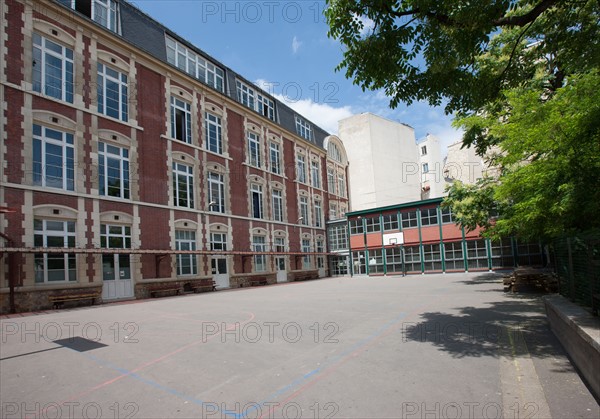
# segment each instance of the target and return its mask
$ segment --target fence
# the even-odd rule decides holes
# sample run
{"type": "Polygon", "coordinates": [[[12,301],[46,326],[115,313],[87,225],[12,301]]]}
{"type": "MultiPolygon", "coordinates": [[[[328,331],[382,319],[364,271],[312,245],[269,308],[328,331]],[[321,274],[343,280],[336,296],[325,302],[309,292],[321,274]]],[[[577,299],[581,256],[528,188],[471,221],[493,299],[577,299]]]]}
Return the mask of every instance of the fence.
{"type": "Polygon", "coordinates": [[[585,306],[592,306],[592,294],[600,294],[600,231],[593,231],[570,237],[557,238],[553,244],[553,249],[555,269],[559,277],[560,287],[560,293],[571,300],[585,306]]]}

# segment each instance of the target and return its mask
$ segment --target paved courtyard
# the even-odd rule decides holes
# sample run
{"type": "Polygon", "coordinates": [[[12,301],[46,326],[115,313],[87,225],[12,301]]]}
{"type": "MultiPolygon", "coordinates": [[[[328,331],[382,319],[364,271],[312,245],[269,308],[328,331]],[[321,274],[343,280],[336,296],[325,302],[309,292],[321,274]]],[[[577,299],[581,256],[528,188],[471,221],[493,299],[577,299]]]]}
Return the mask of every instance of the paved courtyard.
{"type": "Polygon", "coordinates": [[[339,278],[165,298],[51,312],[2,319],[0,363],[1,417],[55,417],[160,418],[183,417],[233,418],[283,417],[292,418],[553,418],[600,417],[599,407],[569,362],[559,343],[548,329],[540,295],[505,295],[498,274],[475,273],[378,278],[339,278]]]}

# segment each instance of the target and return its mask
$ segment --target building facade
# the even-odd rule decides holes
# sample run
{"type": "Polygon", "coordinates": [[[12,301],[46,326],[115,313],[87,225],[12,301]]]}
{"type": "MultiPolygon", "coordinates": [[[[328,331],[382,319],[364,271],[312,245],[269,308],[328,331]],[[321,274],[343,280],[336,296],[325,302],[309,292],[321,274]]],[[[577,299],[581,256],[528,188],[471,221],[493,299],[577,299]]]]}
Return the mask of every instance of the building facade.
{"type": "Polygon", "coordinates": [[[151,284],[176,283],[183,286],[211,278],[222,288],[245,286],[252,277],[262,276],[270,283],[292,280],[298,274],[329,275],[326,222],[333,218],[341,218],[348,208],[347,157],[342,143],[253,84],[123,0],[4,0],[0,5],[0,66],[2,107],[0,156],[3,166],[0,175],[0,227],[2,246],[26,250],[0,260],[0,291],[2,310],[6,311],[9,277],[14,280],[18,310],[48,307],[50,294],[63,289],[101,289],[103,301],[147,296],[151,284]],[[35,253],[28,248],[73,248],[65,253],[35,253]]]}
{"type": "Polygon", "coordinates": [[[351,211],[355,211],[395,204],[401,202],[411,202],[421,199],[421,172],[415,140],[414,129],[407,125],[392,121],[370,113],[363,113],[339,121],[339,136],[343,142],[350,162],[349,170],[350,184],[350,197],[351,211]]]}
{"type": "Polygon", "coordinates": [[[524,243],[512,238],[493,241],[481,237],[479,229],[472,231],[467,231],[455,224],[451,211],[440,207],[443,198],[431,199],[348,213],[349,239],[351,258],[351,272],[355,275],[393,275],[510,269],[520,265],[534,266],[543,265],[544,260],[543,247],[538,243],[524,243]]]}

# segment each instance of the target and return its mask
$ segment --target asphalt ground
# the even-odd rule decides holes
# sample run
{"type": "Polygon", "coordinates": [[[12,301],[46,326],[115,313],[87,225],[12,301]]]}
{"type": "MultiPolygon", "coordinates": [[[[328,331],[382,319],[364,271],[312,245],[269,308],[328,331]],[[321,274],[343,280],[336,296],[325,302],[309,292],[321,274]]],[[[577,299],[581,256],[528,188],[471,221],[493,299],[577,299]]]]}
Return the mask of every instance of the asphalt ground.
{"type": "Polygon", "coordinates": [[[84,308],[59,310],[1,319],[0,384],[1,418],[56,418],[95,417],[118,418],[271,418],[600,418],[600,409],[549,329],[540,294],[504,294],[500,275],[474,273],[399,277],[347,277],[162,298],[84,308]]]}

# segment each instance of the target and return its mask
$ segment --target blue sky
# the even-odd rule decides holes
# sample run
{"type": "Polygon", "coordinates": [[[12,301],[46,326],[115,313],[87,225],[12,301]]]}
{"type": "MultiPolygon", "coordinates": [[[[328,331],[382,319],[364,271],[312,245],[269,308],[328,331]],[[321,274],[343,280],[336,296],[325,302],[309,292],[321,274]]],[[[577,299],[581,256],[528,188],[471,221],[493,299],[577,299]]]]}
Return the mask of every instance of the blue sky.
{"type": "Polygon", "coordinates": [[[325,0],[274,1],[202,0],[131,0],[135,5],[154,18],[249,80],[258,84],[279,99],[285,100],[288,105],[331,133],[337,133],[337,121],[357,113],[369,112],[413,126],[417,140],[429,133],[437,136],[444,145],[460,140],[460,133],[451,127],[451,117],[445,116],[442,108],[434,108],[424,103],[416,103],[408,107],[401,105],[393,110],[388,107],[389,101],[382,92],[364,92],[345,77],[344,72],[335,72],[335,68],[342,59],[342,47],[340,43],[327,37],[328,27],[322,14],[325,4],[325,0]]]}

